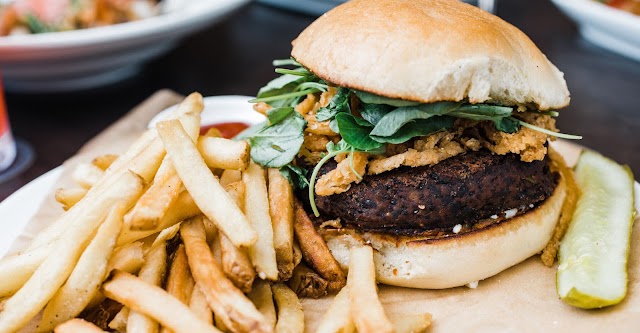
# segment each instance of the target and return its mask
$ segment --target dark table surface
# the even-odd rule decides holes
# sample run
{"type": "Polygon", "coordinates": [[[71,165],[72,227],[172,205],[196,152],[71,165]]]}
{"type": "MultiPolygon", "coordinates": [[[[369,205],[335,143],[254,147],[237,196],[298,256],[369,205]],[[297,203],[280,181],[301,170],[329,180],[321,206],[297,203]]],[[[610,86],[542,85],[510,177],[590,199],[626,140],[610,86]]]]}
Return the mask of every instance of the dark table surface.
{"type": "MultiPolygon", "coordinates": [[[[272,59],[289,57],[290,43],[314,18],[257,4],[251,4],[238,11],[224,22],[209,28],[185,40],[172,52],[148,64],[139,76],[112,86],[89,91],[53,95],[23,94],[7,93],[7,104],[14,134],[32,144],[37,155],[34,165],[16,179],[0,184],[0,201],[35,178],[55,167],[71,156],[87,141],[157,90],[167,87],[183,94],[199,90],[204,96],[232,94],[253,95],[261,86],[275,75],[271,63],[272,59]]],[[[600,49],[581,39],[575,25],[558,11],[549,1],[504,0],[498,2],[498,15],[524,31],[565,75],[571,94],[571,106],[562,112],[557,124],[563,132],[581,134],[585,137],[580,143],[628,165],[640,175],[640,96],[640,63],[622,57],[600,49]]]]}

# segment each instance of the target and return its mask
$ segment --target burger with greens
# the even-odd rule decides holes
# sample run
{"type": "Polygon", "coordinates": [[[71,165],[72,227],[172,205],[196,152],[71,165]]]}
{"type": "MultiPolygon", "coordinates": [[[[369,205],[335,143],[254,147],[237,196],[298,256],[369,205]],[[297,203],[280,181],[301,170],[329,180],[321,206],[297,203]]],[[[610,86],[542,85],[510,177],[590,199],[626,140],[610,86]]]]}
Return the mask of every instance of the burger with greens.
{"type": "Polygon", "coordinates": [[[260,90],[253,107],[269,119],[242,134],[250,142],[252,160],[266,167],[277,168],[291,181],[338,262],[347,267],[349,246],[365,243],[374,247],[378,280],[383,283],[416,288],[447,288],[463,285],[495,275],[541,251],[552,237],[566,194],[565,179],[558,170],[559,158],[547,144],[556,137],[577,138],[558,132],[554,123],[559,110],[569,104],[569,94],[563,75],[524,33],[497,17],[472,6],[453,0],[352,0],[323,15],[302,32],[294,42],[290,59],[274,62],[280,75],[260,90]]]}

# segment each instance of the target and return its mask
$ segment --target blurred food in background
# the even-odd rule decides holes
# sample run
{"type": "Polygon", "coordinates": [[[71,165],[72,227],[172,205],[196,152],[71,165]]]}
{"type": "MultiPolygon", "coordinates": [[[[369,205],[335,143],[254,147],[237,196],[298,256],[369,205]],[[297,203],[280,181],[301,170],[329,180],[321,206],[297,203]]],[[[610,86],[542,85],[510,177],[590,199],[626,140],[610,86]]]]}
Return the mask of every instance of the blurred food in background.
{"type": "Polygon", "coordinates": [[[603,3],[612,7],[620,9],[638,15],[640,15],[640,0],[597,0],[603,3]]]}
{"type": "Polygon", "coordinates": [[[183,1],[179,0],[0,0],[0,36],[24,34],[31,34],[82,29],[100,26],[122,23],[151,17],[176,8],[183,1]]]}

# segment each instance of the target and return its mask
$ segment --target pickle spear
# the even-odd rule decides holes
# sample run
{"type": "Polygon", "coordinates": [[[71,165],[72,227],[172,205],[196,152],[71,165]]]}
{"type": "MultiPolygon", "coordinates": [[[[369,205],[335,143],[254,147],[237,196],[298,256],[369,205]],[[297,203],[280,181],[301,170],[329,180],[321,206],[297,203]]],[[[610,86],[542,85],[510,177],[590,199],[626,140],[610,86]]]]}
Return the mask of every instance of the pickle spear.
{"type": "Polygon", "coordinates": [[[581,155],[575,168],[575,177],[582,194],[578,201],[570,226],[560,246],[557,279],[557,291],[561,299],[571,305],[586,309],[601,308],[619,303],[625,296],[627,289],[627,266],[630,244],[631,231],[635,214],[633,186],[634,182],[632,172],[628,166],[623,166],[593,151],[585,150],[581,155]]]}

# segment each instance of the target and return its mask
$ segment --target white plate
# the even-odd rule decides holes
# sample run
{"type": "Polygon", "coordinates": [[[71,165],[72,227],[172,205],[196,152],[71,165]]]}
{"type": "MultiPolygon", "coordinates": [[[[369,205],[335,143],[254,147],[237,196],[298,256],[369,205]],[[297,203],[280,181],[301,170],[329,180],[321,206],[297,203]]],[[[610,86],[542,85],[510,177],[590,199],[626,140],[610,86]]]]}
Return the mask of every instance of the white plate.
{"type": "Polygon", "coordinates": [[[585,39],[597,45],[609,50],[639,61],[640,61],[640,17],[631,13],[608,6],[593,0],[552,0],[558,8],[577,23],[581,34],[585,39]]]}
{"type": "Polygon", "coordinates": [[[16,91],[45,92],[56,92],[90,88],[115,82],[136,73],[142,63],[168,51],[176,45],[179,40],[194,32],[220,20],[250,0],[188,0],[184,7],[165,14],[132,22],[81,30],[40,34],[0,37],[0,66],[7,90],[16,91]]]}
{"type": "MultiPolygon", "coordinates": [[[[4,256],[13,242],[21,233],[55,183],[62,171],[62,167],[57,167],[29,183],[0,203],[0,215],[4,224],[0,226],[0,258],[4,256]]],[[[250,124],[256,124],[265,118],[253,110],[251,105],[247,101],[252,97],[242,96],[217,96],[204,98],[205,109],[202,115],[202,122],[203,126],[226,122],[244,122],[250,124]]],[[[640,211],[640,185],[636,182],[634,187],[635,195],[636,210],[640,211]]],[[[558,139],[555,143],[560,152],[567,151],[573,149],[564,141],[558,139]]],[[[150,121],[149,127],[163,119],[173,107],[160,113],[150,121]]]]}

